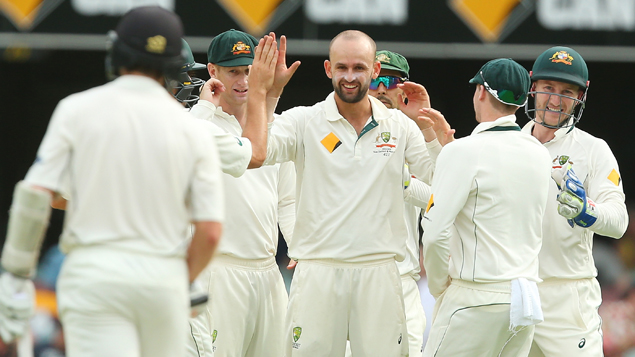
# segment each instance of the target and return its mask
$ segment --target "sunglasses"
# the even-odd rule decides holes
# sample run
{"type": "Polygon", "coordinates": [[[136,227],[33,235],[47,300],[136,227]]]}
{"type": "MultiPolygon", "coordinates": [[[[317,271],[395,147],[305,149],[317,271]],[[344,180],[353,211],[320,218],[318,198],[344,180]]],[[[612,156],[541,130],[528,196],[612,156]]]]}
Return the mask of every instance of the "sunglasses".
{"type": "Polygon", "coordinates": [[[371,80],[369,88],[372,90],[377,90],[381,82],[388,90],[392,89],[397,88],[397,84],[405,82],[408,78],[404,78],[395,76],[380,76],[376,78],[371,80]]]}
{"type": "Polygon", "coordinates": [[[527,98],[521,98],[524,96],[520,95],[516,96],[512,91],[506,90],[498,90],[492,89],[484,78],[482,71],[481,70],[480,75],[483,81],[483,85],[487,91],[491,94],[498,100],[505,104],[523,106],[527,103],[527,98]]]}

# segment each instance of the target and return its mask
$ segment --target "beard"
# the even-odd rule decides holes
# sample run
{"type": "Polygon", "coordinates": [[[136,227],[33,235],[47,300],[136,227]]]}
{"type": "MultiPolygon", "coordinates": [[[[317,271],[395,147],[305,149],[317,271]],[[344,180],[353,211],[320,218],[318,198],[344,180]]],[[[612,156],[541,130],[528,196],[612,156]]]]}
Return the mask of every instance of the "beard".
{"type": "Polygon", "coordinates": [[[387,108],[396,108],[394,103],[393,102],[389,97],[382,95],[378,95],[376,98],[382,102],[387,108]]]}
{"type": "Polygon", "coordinates": [[[367,98],[370,81],[367,82],[365,86],[357,80],[350,84],[357,84],[357,92],[352,94],[347,94],[342,90],[342,86],[337,83],[333,79],[333,87],[335,92],[342,101],[346,103],[359,103],[362,99],[367,98]]]}

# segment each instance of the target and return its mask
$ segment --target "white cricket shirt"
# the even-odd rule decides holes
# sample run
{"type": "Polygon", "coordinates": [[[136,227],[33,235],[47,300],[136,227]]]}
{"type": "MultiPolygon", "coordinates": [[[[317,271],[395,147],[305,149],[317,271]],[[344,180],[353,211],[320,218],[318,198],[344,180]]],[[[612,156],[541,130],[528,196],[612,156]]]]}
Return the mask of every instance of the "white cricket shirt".
{"type": "Polygon", "coordinates": [[[187,243],[186,239],[190,221],[222,221],[224,217],[224,203],[218,156],[214,138],[203,121],[196,120],[183,111],[182,106],[156,81],[143,76],[125,75],[107,84],[72,95],[60,101],[52,117],[34,163],[27,174],[25,181],[73,197],[68,203],[61,243],[62,251],[67,252],[78,246],[102,245],[131,251],[164,256],[184,256],[187,243]]]}
{"type": "Polygon", "coordinates": [[[368,97],[372,107],[372,116],[359,136],[351,124],[339,114],[333,92],[325,100],[310,107],[297,107],[284,112],[274,121],[269,133],[267,163],[295,161],[297,175],[296,196],[296,222],[293,239],[289,248],[289,256],[295,259],[332,259],[349,262],[371,260],[381,257],[396,256],[397,260],[403,260],[407,233],[404,217],[404,211],[402,171],[406,161],[416,176],[429,181],[433,173],[434,158],[440,149],[437,139],[427,145],[417,125],[398,110],[388,109],[374,97],[368,97]]]}
{"type": "Polygon", "coordinates": [[[235,177],[239,177],[246,171],[252,156],[252,146],[250,140],[246,138],[234,135],[212,123],[211,119],[216,111],[215,105],[210,102],[203,100],[199,100],[196,105],[191,108],[190,113],[197,118],[206,120],[209,126],[209,130],[214,134],[220,157],[221,167],[222,171],[235,177]]]}
{"type": "MultiPolygon", "coordinates": [[[[293,227],[295,223],[295,169],[292,162],[247,170],[243,175],[237,178],[226,174],[222,174],[225,189],[226,205],[226,218],[223,227],[223,237],[217,250],[218,254],[225,254],[244,259],[266,259],[276,255],[278,240],[278,222],[286,241],[290,242],[293,232],[293,227]]],[[[221,107],[217,107],[210,120],[222,130],[238,138],[242,135],[242,128],[235,117],[224,112],[221,107]]]]}
{"type": "MultiPolygon", "coordinates": [[[[597,275],[592,253],[592,242],[594,232],[608,237],[619,238],[624,234],[628,225],[628,217],[620,172],[616,159],[605,141],[576,128],[569,132],[570,128],[560,128],[555,133],[555,138],[544,144],[551,157],[550,167],[557,169],[570,163],[576,175],[583,183],[587,196],[596,203],[597,221],[587,229],[576,225],[572,228],[557,211],[557,201],[558,189],[553,179],[549,184],[549,198],[543,224],[543,247],[540,253],[540,277],[544,279],[555,278],[574,279],[591,278],[597,275]]],[[[531,134],[535,123],[531,121],[522,128],[524,132],[531,134]]]]}
{"type": "Polygon", "coordinates": [[[425,228],[423,240],[424,262],[431,294],[438,296],[446,289],[450,278],[482,283],[508,281],[520,277],[538,281],[538,259],[542,238],[542,221],[547,201],[548,186],[550,180],[549,154],[535,138],[522,132],[516,124],[514,114],[489,122],[478,124],[470,136],[448,143],[439,155],[432,185],[432,198],[425,213],[425,228]],[[517,130],[495,131],[508,129],[513,127],[517,130]],[[451,233],[453,224],[457,231],[451,233]]]}

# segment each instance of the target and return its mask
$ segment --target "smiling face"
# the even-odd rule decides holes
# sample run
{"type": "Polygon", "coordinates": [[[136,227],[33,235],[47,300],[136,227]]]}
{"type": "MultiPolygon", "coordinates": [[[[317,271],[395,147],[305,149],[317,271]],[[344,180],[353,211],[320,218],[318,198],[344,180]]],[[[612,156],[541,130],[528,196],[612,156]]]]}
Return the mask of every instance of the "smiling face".
{"type": "Polygon", "coordinates": [[[536,122],[555,127],[560,126],[568,121],[579,102],[571,98],[581,99],[584,93],[579,86],[567,83],[550,80],[537,80],[533,85],[532,91],[539,92],[535,94],[536,122]]]}
{"type": "Polygon", "coordinates": [[[216,65],[211,65],[210,70],[210,76],[219,80],[222,82],[226,90],[221,95],[222,100],[231,105],[239,105],[246,104],[247,101],[249,66],[224,67],[216,65]]]}
{"type": "Polygon", "coordinates": [[[335,40],[331,46],[330,52],[329,56],[330,60],[325,61],[325,70],[328,77],[332,79],[333,88],[337,96],[345,103],[357,103],[367,96],[371,78],[376,77],[379,72],[379,62],[375,62],[375,50],[371,43],[363,37],[340,37],[335,40]]]}

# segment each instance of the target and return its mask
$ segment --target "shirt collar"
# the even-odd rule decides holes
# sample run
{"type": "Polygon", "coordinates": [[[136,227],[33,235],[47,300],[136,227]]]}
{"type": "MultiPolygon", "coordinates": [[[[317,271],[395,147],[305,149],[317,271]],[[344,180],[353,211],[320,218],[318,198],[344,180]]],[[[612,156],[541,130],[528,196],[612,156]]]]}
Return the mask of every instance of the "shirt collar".
{"type": "MultiPolygon", "coordinates": [[[[368,96],[371,103],[372,117],[377,121],[386,119],[390,118],[391,114],[389,109],[380,101],[372,96],[368,96]]],[[[340,119],[344,119],[337,109],[337,105],[335,101],[335,92],[331,92],[325,100],[325,109],[326,119],[329,121],[335,121],[340,119]]]]}
{"type": "Polygon", "coordinates": [[[124,75],[116,78],[112,83],[117,86],[123,88],[139,91],[148,92],[160,92],[164,93],[169,94],[165,88],[155,80],[149,77],[141,75],[124,75]]]}
{"type": "Polygon", "coordinates": [[[516,122],[516,118],[515,114],[511,114],[497,119],[495,121],[479,123],[475,128],[471,134],[471,135],[475,135],[479,133],[497,126],[517,126],[516,122]]]}
{"type": "MultiPolygon", "coordinates": [[[[559,140],[565,136],[571,129],[571,127],[565,127],[567,128],[563,128],[557,129],[554,133],[554,138],[548,142],[554,142],[559,140]]],[[[538,124],[532,120],[530,120],[522,129],[522,131],[528,134],[532,135],[532,132],[535,125],[541,125],[539,124],[538,124]]]]}

